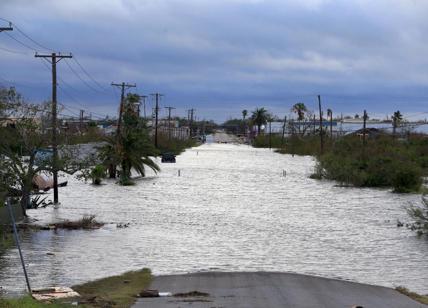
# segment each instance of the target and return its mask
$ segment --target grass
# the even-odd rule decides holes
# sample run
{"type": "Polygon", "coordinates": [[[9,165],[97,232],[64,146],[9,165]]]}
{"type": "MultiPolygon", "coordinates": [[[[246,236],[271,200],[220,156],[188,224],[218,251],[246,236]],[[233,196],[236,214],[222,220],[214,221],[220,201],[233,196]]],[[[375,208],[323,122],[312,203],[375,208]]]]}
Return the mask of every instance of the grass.
{"type": "MultiPolygon", "coordinates": [[[[79,307],[92,308],[110,307],[115,308],[126,308],[131,306],[135,303],[137,295],[143,290],[147,288],[151,282],[151,273],[149,269],[145,269],[138,271],[133,271],[127,272],[121,275],[109,277],[71,287],[82,296],[79,300],[79,307]]],[[[0,299],[0,308],[64,308],[75,307],[67,303],[56,302],[54,303],[43,303],[35,300],[28,296],[17,299],[0,299]]]]}
{"type": "Polygon", "coordinates": [[[87,283],[81,285],[73,286],[73,290],[77,291],[82,297],[82,303],[87,307],[122,307],[120,308],[130,307],[135,302],[137,294],[148,287],[151,281],[151,273],[149,269],[142,269],[144,270],[127,272],[121,275],[106,278],[87,283]]]}
{"type": "Polygon", "coordinates": [[[407,288],[400,286],[396,288],[397,291],[413,299],[414,300],[419,302],[423,304],[427,304],[428,306],[428,295],[421,295],[414,292],[409,291],[407,288]]]}
{"type": "Polygon", "coordinates": [[[0,297],[0,307],[5,308],[61,308],[72,307],[71,305],[58,303],[45,303],[39,302],[35,300],[29,296],[27,296],[17,299],[1,299],[0,297]]]}

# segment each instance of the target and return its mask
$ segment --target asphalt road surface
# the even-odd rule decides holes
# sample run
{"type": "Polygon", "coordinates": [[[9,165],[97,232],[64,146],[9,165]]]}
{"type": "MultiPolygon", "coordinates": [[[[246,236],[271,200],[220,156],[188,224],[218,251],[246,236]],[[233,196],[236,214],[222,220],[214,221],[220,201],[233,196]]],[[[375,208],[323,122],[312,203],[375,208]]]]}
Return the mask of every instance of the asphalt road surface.
{"type": "Polygon", "coordinates": [[[209,294],[205,296],[180,296],[145,298],[139,299],[133,308],[147,307],[154,308],[162,307],[225,308],[256,308],[284,307],[309,308],[313,307],[340,308],[353,307],[396,308],[428,307],[413,300],[392,289],[388,288],[332,279],[323,278],[289,273],[268,273],[264,272],[246,273],[232,273],[210,272],[183,275],[155,276],[150,288],[160,292],[185,293],[196,291],[209,294]]]}

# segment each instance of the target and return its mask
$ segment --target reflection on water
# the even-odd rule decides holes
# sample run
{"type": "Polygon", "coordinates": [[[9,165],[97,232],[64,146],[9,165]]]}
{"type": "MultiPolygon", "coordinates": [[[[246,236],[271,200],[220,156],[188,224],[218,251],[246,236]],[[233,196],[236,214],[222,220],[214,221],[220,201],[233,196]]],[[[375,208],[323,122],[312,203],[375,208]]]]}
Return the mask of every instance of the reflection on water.
{"type": "MultiPolygon", "coordinates": [[[[411,202],[418,202],[419,196],[391,194],[388,190],[360,189],[335,187],[333,182],[308,179],[315,163],[312,158],[276,154],[265,149],[254,149],[247,146],[208,144],[195,149],[189,150],[177,158],[177,164],[163,164],[161,174],[140,180],[136,186],[122,187],[111,183],[97,187],[70,179],[69,186],[60,190],[61,207],[56,210],[52,208],[30,211],[30,215],[42,221],[64,218],[71,219],[80,217],[84,214],[96,214],[98,220],[111,223],[97,231],[46,231],[22,234],[22,244],[31,281],[34,287],[57,285],[71,285],[133,269],[148,267],[156,274],[182,273],[209,270],[238,271],[287,271],[347,279],[366,283],[390,286],[404,285],[419,292],[428,293],[427,241],[419,239],[406,229],[396,227],[396,219],[406,219],[406,214],[402,207],[411,202]],[[117,229],[115,223],[131,222],[130,228],[117,229]],[[288,176],[282,177],[284,168],[288,176]]],[[[25,285],[16,250],[10,250],[1,260],[0,285],[10,291],[25,290],[25,285]]]]}

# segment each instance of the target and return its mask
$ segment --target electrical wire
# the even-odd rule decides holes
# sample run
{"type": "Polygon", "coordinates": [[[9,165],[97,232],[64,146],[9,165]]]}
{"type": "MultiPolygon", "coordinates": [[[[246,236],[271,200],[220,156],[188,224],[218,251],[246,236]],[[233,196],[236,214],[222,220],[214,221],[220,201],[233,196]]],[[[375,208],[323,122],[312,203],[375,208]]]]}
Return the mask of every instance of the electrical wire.
{"type": "Polygon", "coordinates": [[[77,73],[72,67],[67,60],[68,59],[64,59],[64,61],[68,67],[78,78],[80,80],[90,89],[98,93],[103,93],[100,90],[96,89],[92,86],[77,73]]]}
{"type": "Polygon", "coordinates": [[[22,35],[32,42],[36,45],[42,48],[43,49],[53,52],[56,52],[50,48],[46,47],[35,40],[21,30],[16,24],[12,23],[12,24],[17,31],[22,35]]]}
{"type": "Polygon", "coordinates": [[[80,68],[87,76],[90,79],[99,87],[105,91],[109,90],[108,89],[100,84],[100,83],[96,81],[96,79],[91,76],[87,71],[80,63],[75,56],[72,58],[80,68]]]}
{"type": "Polygon", "coordinates": [[[4,51],[9,53],[18,54],[28,55],[28,53],[21,51],[14,50],[1,46],[0,45],[0,50],[4,51]]]}
{"type": "Polygon", "coordinates": [[[8,35],[7,36],[23,46],[35,52],[39,51],[38,50],[17,39],[8,33],[6,31],[4,34],[8,35]]]}

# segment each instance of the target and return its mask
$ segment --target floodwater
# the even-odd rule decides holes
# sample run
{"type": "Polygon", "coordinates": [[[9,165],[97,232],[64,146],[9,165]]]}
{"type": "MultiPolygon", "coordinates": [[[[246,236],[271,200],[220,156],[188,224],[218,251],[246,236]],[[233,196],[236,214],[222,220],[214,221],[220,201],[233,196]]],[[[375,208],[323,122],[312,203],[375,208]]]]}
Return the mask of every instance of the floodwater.
{"type": "MultiPolygon", "coordinates": [[[[397,228],[396,219],[407,220],[403,206],[420,201],[420,196],[394,194],[387,190],[336,187],[334,182],[309,179],[314,163],[312,158],[277,154],[267,149],[255,149],[247,146],[210,143],[189,150],[177,157],[177,164],[162,164],[162,172],[139,181],[136,186],[122,187],[109,182],[99,188],[70,178],[68,187],[60,188],[60,207],[29,211],[31,216],[42,221],[79,218],[86,214],[95,214],[98,220],[109,224],[96,231],[44,231],[22,234],[22,247],[33,288],[57,285],[67,286],[148,266],[156,274],[165,274],[207,271],[284,271],[324,276],[392,287],[402,285],[419,292],[428,293],[428,240],[418,237],[405,228],[397,228]],[[116,228],[117,223],[131,223],[127,229],[116,228]]],[[[12,293],[25,290],[25,284],[16,249],[12,249],[0,259],[0,286],[12,293]]]]}

